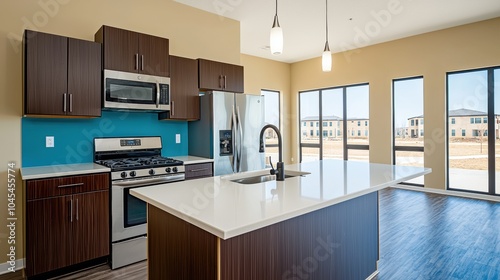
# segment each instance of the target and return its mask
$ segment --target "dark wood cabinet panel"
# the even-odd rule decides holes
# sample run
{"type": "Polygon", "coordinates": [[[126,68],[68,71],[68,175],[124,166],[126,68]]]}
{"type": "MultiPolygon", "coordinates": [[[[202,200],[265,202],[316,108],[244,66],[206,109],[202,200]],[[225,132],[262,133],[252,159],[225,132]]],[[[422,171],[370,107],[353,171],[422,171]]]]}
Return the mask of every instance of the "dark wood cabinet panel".
{"type": "Polygon", "coordinates": [[[82,116],[101,116],[101,93],[102,89],[101,56],[101,45],[98,43],[70,38],[68,42],[68,112],[69,115],[82,116]]]}
{"type": "Polygon", "coordinates": [[[213,175],[213,163],[201,163],[197,164],[193,164],[187,165],[185,167],[185,178],[186,180],[207,177],[212,177],[213,175]]]}
{"type": "Polygon", "coordinates": [[[103,44],[104,69],[129,72],[150,75],[168,77],[170,76],[169,69],[169,41],[168,39],[113,27],[107,26],[102,26],[95,35],[95,41],[103,44]]]}
{"type": "Polygon", "coordinates": [[[198,87],[198,64],[196,60],[174,56],[170,56],[170,112],[159,113],[159,119],[186,120],[198,120],[200,117],[200,101],[198,87]]]}
{"type": "Polygon", "coordinates": [[[167,39],[145,34],[138,34],[139,50],[140,58],[139,73],[150,75],[169,77],[170,76],[169,61],[169,40],[167,39]]]}
{"type": "Polygon", "coordinates": [[[243,66],[229,64],[203,59],[198,59],[199,65],[199,88],[206,90],[218,90],[239,93],[244,93],[244,70],[243,66]]]}
{"type": "Polygon", "coordinates": [[[226,91],[238,93],[243,93],[244,91],[244,70],[243,66],[228,64],[224,64],[223,66],[224,80],[224,87],[226,91]]]}
{"type": "Polygon", "coordinates": [[[138,40],[138,33],[108,26],[102,26],[95,36],[95,41],[103,44],[104,68],[111,70],[131,72],[137,72],[139,65],[138,40]]]}
{"type": "Polygon", "coordinates": [[[55,35],[26,30],[24,36],[24,52],[24,89],[25,93],[24,114],[53,115],[64,114],[64,96],[67,92],[67,38],[55,35]]]}
{"type": "Polygon", "coordinates": [[[109,174],[105,173],[98,174],[78,176],[61,177],[35,180],[28,180],[26,183],[26,196],[28,200],[30,200],[60,196],[92,191],[107,190],[109,189],[109,174]]]}
{"type": "Polygon", "coordinates": [[[199,88],[209,90],[223,90],[223,74],[222,63],[217,62],[203,59],[198,59],[199,65],[198,63],[199,71],[199,88]]]}
{"type": "Polygon", "coordinates": [[[78,263],[109,255],[109,191],[100,191],[73,195],[75,217],[73,224],[72,244],[73,256],[73,263],[78,263]]]}
{"type": "Polygon", "coordinates": [[[26,185],[26,271],[28,276],[33,276],[109,255],[109,173],[38,180],[27,180],[26,185]]]}
{"type": "Polygon", "coordinates": [[[24,40],[24,115],[31,115],[70,116],[93,117],[99,117],[101,113],[101,90],[102,86],[101,77],[101,49],[100,44],[61,36],[26,30],[24,40]]]}
{"type": "Polygon", "coordinates": [[[35,275],[67,266],[71,264],[71,260],[67,257],[70,250],[70,246],[68,239],[70,235],[71,211],[71,201],[70,196],[63,196],[54,198],[32,201],[28,201],[26,205],[26,272],[28,276],[35,275]]]}

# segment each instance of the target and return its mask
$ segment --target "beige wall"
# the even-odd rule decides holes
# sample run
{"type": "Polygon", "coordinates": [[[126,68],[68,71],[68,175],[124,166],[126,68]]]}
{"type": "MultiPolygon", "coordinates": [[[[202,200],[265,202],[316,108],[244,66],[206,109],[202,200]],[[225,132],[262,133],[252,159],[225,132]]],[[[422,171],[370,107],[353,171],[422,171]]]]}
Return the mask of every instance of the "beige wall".
{"type": "MultiPolygon", "coordinates": [[[[25,28],[82,39],[93,40],[95,32],[104,24],[169,38],[170,42],[170,52],[173,54],[193,58],[199,57],[236,64],[240,63],[240,32],[239,22],[195,9],[172,1],[160,0],[135,1],[131,0],[108,0],[104,1],[94,0],[81,1],[71,0],[52,0],[30,1],[7,0],[2,2],[0,13],[0,68],[0,126],[2,133],[0,140],[1,165],[0,170],[0,220],[0,264],[7,262],[7,230],[5,225],[7,216],[6,209],[7,194],[6,187],[8,161],[15,161],[20,168],[21,163],[21,131],[22,97],[21,36],[25,28]],[[45,6],[39,3],[50,3],[45,6]]],[[[21,219],[17,223],[17,259],[22,258],[22,236],[21,219]]],[[[20,176],[17,172],[18,191],[17,212],[20,218],[22,206],[20,176]]]]}
{"type": "Polygon", "coordinates": [[[500,36],[498,36],[500,28],[500,18],[494,19],[443,30],[367,47],[344,53],[333,54],[333,72],[326,73],[322,72],[320,58],[313,59],[292,64],[291,71],[292,138],[292,157],[297,158],[299,133],[298,129],[298,92],[304,90],[369,82],[370,86],[370,161],[378,163],[391,163],[392,136],[391,125],[391,86],[391,79],[424,75],[425,154],[425,166],[432,168],[433,172],[425,177],[425,186],[431,188],[445,189],[445,157],[445,121],[446,72],[500,65],[500,36]]]}
{"type": "Polygon", "coordinates": [[[291,91],[290,90],[290,64],[278,62],[242,54],[241,57],[241,63],[244,67],[245,93],[252,94],[260,94],[261,89],[280,91],[281,121],[281,125],[280,129],[282,134],[283,142],[283,159],[285,163],[289,163],[290,161],[291,144],[290,139],[292,140],[290,126],[291,128],[293,119],[290,110],[291,91]]]}

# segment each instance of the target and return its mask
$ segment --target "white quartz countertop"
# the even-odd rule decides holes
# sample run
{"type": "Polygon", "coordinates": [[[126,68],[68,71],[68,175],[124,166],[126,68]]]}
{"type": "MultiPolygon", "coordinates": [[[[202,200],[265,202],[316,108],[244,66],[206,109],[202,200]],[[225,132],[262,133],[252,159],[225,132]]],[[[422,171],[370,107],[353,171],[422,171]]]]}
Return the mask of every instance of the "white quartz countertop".
{"type": "Polygon", "coordinates": [[[96,173],[110,172],[110,168],[106,167],[93,163],[84,163],[80,164],[54,165],[50,166],[28,167],[21,168],[21,176],[22,180],[42,179],[47,178],[65,176],[80,175],[96,173]]]}
{"type": "Polygon", "coordinates": [[[184,165],[194,164],[203,163],[209,163],[214,161],[213,159],[200,157],[195,156],[191,156],[187,155],[189,156],[173,156],[174,159],[180,160],[184,162],[184,165]]]}
{"type": "Polygon", "coordinates": [[[285,170],[309,172],[307,176],[299,176],[288,178],[281,182],[273,181],[254,184],[241,184],[230,181],[239,178],[262,174],[268,174],[269,170],[264,170],[225,176],[219,176],[132,189],[130,193],[146,202],[211,233],[223,239],[227,239],[270,225],[376,191],[431,172],[429,168],[398,166],[350,161],[334,160],[318,161],[285,166],[285,170]]]}

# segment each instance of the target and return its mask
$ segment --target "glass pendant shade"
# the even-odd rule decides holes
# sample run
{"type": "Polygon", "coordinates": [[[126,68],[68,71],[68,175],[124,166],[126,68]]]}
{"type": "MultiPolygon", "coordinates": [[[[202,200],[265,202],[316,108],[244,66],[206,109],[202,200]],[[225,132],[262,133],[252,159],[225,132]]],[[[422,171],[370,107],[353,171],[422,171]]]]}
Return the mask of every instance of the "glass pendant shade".
{"type": "Polygon", "coordinates": [[[277,15],[275,15],[273,26],[271,30],[270,37],[270,45],[271,53],[274,55],[278,55],[282,53],[283,49],[283,33],[282,29],[279,24],[277,15]]]}
{"type": "Polygon", "coordinates": [[[322,56],[322,70],[325,72],[330,72],[332,67],[332,56],[331,52],[329,48],[328,41],[325,44],[325,48],[323,53],[322,56]]]}

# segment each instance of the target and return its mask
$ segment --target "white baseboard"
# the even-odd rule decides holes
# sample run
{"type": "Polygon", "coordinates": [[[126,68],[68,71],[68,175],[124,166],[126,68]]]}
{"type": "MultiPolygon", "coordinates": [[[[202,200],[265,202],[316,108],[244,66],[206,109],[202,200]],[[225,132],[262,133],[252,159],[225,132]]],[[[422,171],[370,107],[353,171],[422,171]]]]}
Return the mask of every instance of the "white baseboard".
{"type": "MultiPolygon", "coordinates": [[[[7,262],[5,263],[0,264],[0,275],[6,274],[12,272],[8,269],[12,266],[7,262]]],[[[16,259],[15,270],[17,271],[23,268],[24,268],[24,259],[18,259],[17,261],[16,259]]]]}
{"type": "Polygon", "coordinates": [[[395,188],[404,189],[408,190],[424,192],[438,194],[453,196],[468,198],[484,200],[496,202],[500,202],[500,197],[496,196],[481,194],[466,192],[455,191],[449,190],[435,189],[431,188],[419,187],[401,184],[399,184],[391,187],[395,188]]]}

